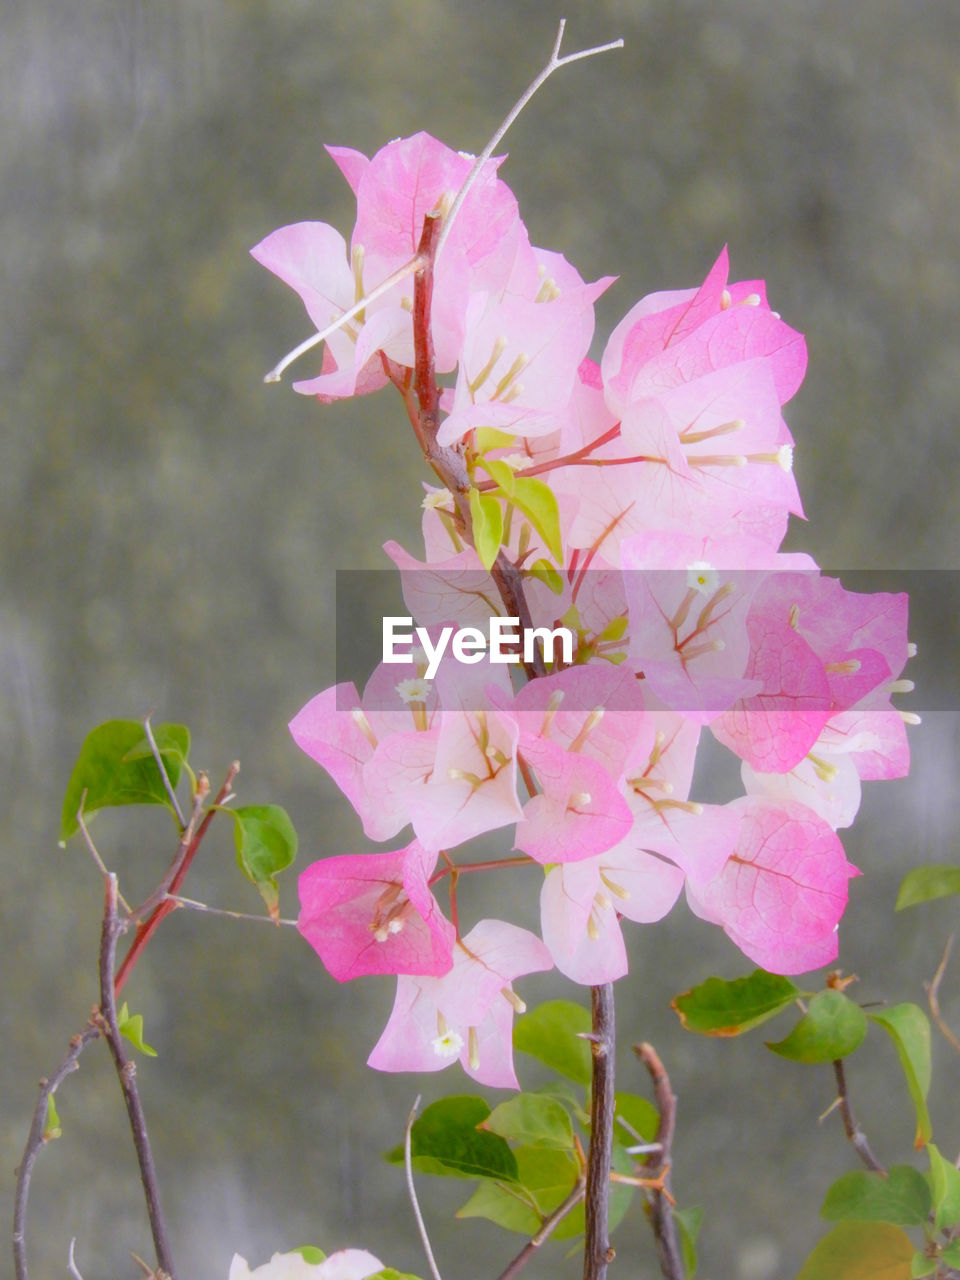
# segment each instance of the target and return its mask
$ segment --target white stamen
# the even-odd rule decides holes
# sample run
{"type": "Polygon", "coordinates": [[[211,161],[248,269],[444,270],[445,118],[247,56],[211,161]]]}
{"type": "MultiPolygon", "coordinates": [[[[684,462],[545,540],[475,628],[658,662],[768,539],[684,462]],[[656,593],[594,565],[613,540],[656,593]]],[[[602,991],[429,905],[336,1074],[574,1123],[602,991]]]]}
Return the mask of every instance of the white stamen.
{"type": "Polygon", "coordinates": [[[396,690],[402,701],[406,704],[418,702],[422,703],[426,701],[430,693],[430,686],[427,681],[417,678],[410,678],[399,682],[396,686],[396,690]]]}
{"type": "Polygon", "coordinates": [[[717,588],[719,579],[717,570],[707,561],[693,561],[686,568],[687,575],[686,582],[687,587],[703,595],[711,595],[717,588]]]}

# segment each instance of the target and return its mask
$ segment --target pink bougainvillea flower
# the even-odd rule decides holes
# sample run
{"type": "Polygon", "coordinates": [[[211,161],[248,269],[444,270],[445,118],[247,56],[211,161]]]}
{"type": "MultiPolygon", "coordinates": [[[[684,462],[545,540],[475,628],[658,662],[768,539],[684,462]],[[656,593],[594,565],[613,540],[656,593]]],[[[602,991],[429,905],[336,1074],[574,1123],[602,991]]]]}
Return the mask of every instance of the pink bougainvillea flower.
{"type": "Polygon", "coordinates": [[[431,770],[438,731],[428,727],[429,713],[424,703],[412,701],[405,705],[395,686],[408,674],[404,668],[381,666],[369,682],[362,702],[354,686],[346,683],[329,688],[312,698],[290,722],[289,729],[298,746],[328,772],[360,817],[366,836],[376,841],[392,838],[411,820],[400,788],[383,786],[381,762],[393,738],[413,739],[404,754],[404,767],[407,777],[415,763],[419,780],[431,770]],[[397,711],[384,711],[383,680],[392,681],[397,711]],[[411,735],[398,732],[400,724],[414,727],[411,735]]]}
{"type": "Polygon", "coordinates": [[[312,864],[299,877],[300,912],[297,927],[338,982],[373,973],[443,974],[451,968],[455,933],[453,925],[443,917],[427,885],[438,856],[415,841],[405,848],[392,852],[331,857],[312,864]]]}
{"type": "Polygon", "coordinates": [[[629,970],[619,920],[620,915],[644,924],[659,920],[671,910],[684,884],[684,873],[676,866],[624,842],[598,856],[553,867],[548,872],[541,891],[542,935],[557,968],[572,980],[589,986],[616,980],[629,970]]]}
{"type": "Polygon", "coordinates": [[[233,1255],[228,1280],[366,1280],[384,1269],[384,1265],[373,1255],[363,1249],[346,1249],[331,1253],[320,1263],[308,1263],[299,1251],[283,1254],[275,1253],[269,1262],[251,1270],[246,1260],[239,1255],[233,1255]]]}
{"type": "Polygon", "coordinates": [[[598,761],[542,740],[525,753],[525,759],[533,768],[541,790],[526,803],[516,829],[515,847],[543,864],[580,860],[602,852],[622,840],[634,822],[630,809],[618,790],[617,782],[598,761]]]}
{"type": "Polygon", "coordinates": [[[437,849],[455,846],[480,834],[517,821],[522,812],[517,793],[517,769],[516,752],[519,730],[508,716],[482,710],[465,710],[461,712],[442,713],[433,770],[425,785],[410,787],[405,796],[416,835],[428,848],[437,849]]]}
{"type": "Polygon", "coordinates": [[[797,802],[746,797],[726,807],[739,815],[740,827],[734,852],[717,877],[708,884],[687,882],[687,897],[694,912],[720,926],[747,957],[771,972],[789,974],[806,972],[833,962],[838,954],[837,926],[847,903],[849,878],[860,873],[846,858],[837,835],[821,817],[797,802]]]}
{"type": "Polygon", "coordinates": [[[454,444],[476,426],[492,426],[518,437],[544,435],[555,432],[570,403],[577,380],[577,369],[591,342],[594,325],[593,301],[612,283],[612,276],[587,285],[559,255],[552,255],[562,287],[551,275],[541,282],[534,297],[473,295],[467,307],[464,344],[449,414],[437,432],[440,444],[454,444]]]}
{"type": "Polygon", "coordinates": [[[482,920],[454,948],[454,968],[443,977],[399,977],[395,1003],[388,1024],[368,1060],[370,1066],[383,1071],[439,1071],[458,1058],[466,1073],[479,1082],[494,1087],[519,1087],[512,1062],[512,1016],[526,1007],[513,991],[512,980],[525,974],[551,969],[552,963],[546,946],[530,932],[499,920],[482,920]]]}
{"type": "MultiPolygon", "coordinates": [[[[427,213],[448,209],[472,166],[474,158],[455,152],[424,132],[384,146],[371,160],[348,148],[327,148],[357,195],[357,219],[348,256],[345,239],[326,223],[306,222],[284,227],[270,234],[251,251],[254,257],[298,293],[318,331],[323,330],[414,257],[427,213]]],[[[466,310],[471,292],[501,285],[510,276],[520,245],[526,241],[513,194],[496,176],[497,160],[487,162],[464,202],[436,267],[432,309],[434,342],[438,367],[443,372],[455,367],[463,341],[466,310]]],[[[365,307],[359,317],[328,336],[321,375],[294,383],[294,389],[327,401],[379,389],[387,381],[380,357],[381,353],[402,365],[413,366],[412,273],[365,307]]]]}
{"type": "Polygon", "coordinates": [[[787,772],[811,751],[832,716],[852,708],[888,683],[907,661],[907,596],[881,593],[866,595],[846,591],[838,580],[808,573],[769,574],[756,594],[746,621],[752,650],[745,675],[761,681],[761,691],[743,700],[711,724],[714,734],[758,772],[787,772]]]}

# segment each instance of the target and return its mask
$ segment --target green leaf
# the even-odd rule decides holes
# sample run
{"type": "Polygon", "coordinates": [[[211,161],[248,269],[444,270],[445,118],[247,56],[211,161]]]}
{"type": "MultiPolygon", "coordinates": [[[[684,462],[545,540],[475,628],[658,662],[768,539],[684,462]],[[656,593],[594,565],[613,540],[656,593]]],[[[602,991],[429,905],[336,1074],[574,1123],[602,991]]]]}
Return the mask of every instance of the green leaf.
{"type": "Polygon", "coordinates": [[[117,1023],[119,1032],[138,1050],[148,1056],[157,1057],[157,1051],[147,1044],[143,1038],[143,1016],[140,1014],[130,1015],[127,1002],[123,1002],[117,1014],[117,1023]]]}
{"type": "Polygon", "coordinates": [[[367,1280],[420,1280],[420,1278],[412,1273],[402,1273],[391,1267],[386,1267],[381,1270],[371,1275],[367,1280]]]}
{"type": "Polygon", "coordinates": [[[296,857],[298,842],[297,833],[286,811],[278,805],[234,807],[223,807],[222,811],[231,815],[235,821],[234,832],[239,866],[246,877],[255,885],[274,920],[279,917],[279,899],[275,876],[292,864],[296,857]]]}
{"type": "Polygon", "coordinates": [[[491,449],[498,448],[507,448],[515,444],[515,438],[512,434],[490,427],[481,427],[476,429],[474,439],[476,449],[481,454],[491,449]]]}
{"type": "Polygon", "coordinates": [[[543,539],[550,553],[558,564],[562,562],[562,546],[558,502],[553,490],[544,482],[537,478],[515,478],[515,486],[511,501],[530,521],[543,539]]]}
{"type": "Polygon", "coordinates": [[[879,1221],[901,1226],[924,1226],[931,1210],[930,1189],[924,1176],[910,1165],[894,1165],[886,1178],[882,1174],[858,1170],[842,1175],[829,1188],[820,1215],[829,1220],[879,1221]]]}
{"type": "Polygon", "coordinates": [[[539,579],[554,595],[560,595],[563,590],[563,580],[557,569],[546,558],[539,558],[526,571],[527,575],[539,579]]]}
{"type": "Polygon", "coordinates": [[[938,1266],[937,1257],[931,1257],[922,1251],[918,1251],[914,1254],[911,1265],[910,1275],[917,1280],[935,1273],[938,1266]]]}
{"type": "Polygon", "coordinates": [[[557,1000],[544,1003],[514,1022],[514,1048],[536,1058],[560,1074],[580,1084],[589,1084],[592,1070],[590,1047],[579,1035],[591,1030],[591,1015],[581,1006],[565,1000],[557,1000]]]}
{"type": "MultiPolygon", "coordinates": [[[[79,830],[77,815],[82,803],[84,816],[90,815],[102,808],[141,804],[161,804],[173,810],[141,723],[115,719],[98,726],[85,739],[69,780],[63,804],[60,833],[61,845],[79,830]]],[[[187,727],[177,724],[165,724],[154,727],[153,733],[171,785],[175,787],[189,750],[190,736],[187,727]]]]}
{"type": "Polygon", "coordinates": [[[294,1249],[290,1252],[299,1253],[309,1265],[318,1265],[325,1260],[326,1256],[322,1250],[315,1246],[306,1245],[294,1249]]]}
{"type": "Polygon", "coordinates": [[[957,1224],[960,1220],[960,1171],[949,1161],[943,1157],[934,1143],[928,1141],[927,1150],[930,1162],[930,1186],[932,1194],[932,1206],[935,1213],[935,1226],[937,1230],[957,1224]]]}
{"type": "MultiPolygon", "coordinates": [[[[579,1167],[575,1158],[569,1153],[537,1147],[521,1147],[516,1150],[517,1178],[511,1185],[493,1181],[484,1182],[458,1212],[457,1217],[484,1217],[507,1229],[532,1236],[539,1229],[544,1218],[556,1209],[570,1193],[579,1175],[579,1167]]],[[[556,1238],[568,1238],[583,1230],[583,1209],[579,1205],[554,1231],[556,1238]]]]}
{"type": "Polygon", "coordinates": [[[497,557],[503,534],[503,517],[500,502],[492,495],[480,493],[476,488],[470,488],[469,495],[473,538],[476,551],[485,569],[489,571],[497,557]]]}
{"type": "Polygon", "coordinates": [[[616,1142],[626,1147],[636,1145],[637,1139],[617,1121],[624,1120],[644,1142],[654,1142],[659,1124],[659,1112],[646,1098],[623,1092],[616,1092],[614,1136],[616,1142]]]}
{"type": "Polygon", "coordinates": [[[44,1128],[41,1139],[43,1143],[60,1138],[62,1134],[61,1122],[55,1104],[53,1092],[48,1095],[44,1128]]]}
{"type": "MultiPolygon", "coordinates": [[[[415,1122],[411,1131],[411,1154],[414,1166],[419,1171],[442,1176],[491,1178],[514,1182],[517,1177],[517,1160],[507,1143],[497,1135],[481,1131],[478,1127],[491,1115],[489,1105],[481,1098],[471,1095],[460,1095],[441,1099],[429,1105],[415,1122]]],[[[391,1163],[403,1163],[404,1153],[401,1144],[385,1154],[391,1163]]]]}
{"type": "Polygon", "coordinates": [[[693,1280],[697,1270],[698,1260],[696,1245],[703,1220],[703,1209],[699,1206],[693,1206],[684,1210],[674,1210],[673,1216],[679,1227],[681,1244],[686,1272],[687,1280],[693,1280]]]}
{"type": "Polygon", "coordinates": [[[672,1005],[686,1029],[700,1034],[725,1037],[738,1035],[768,1020],[803,994],[788,978],[757,969],[751,975],[730,981],[714,977],[673,999],[672,1005]]]}
{"type": "Polygon", "coordinates": [[[574,1145],[572,1121],[566,1108],[554,1098],[537,1093],[521,1093],[497,1106],[480,1128],[521,1144],[561,1150],[572,1150],[574,1145]]]}
{"type": "Polygon", "coordinates": [[[866,1035],[868,1025],[866,1015],[860,1006],[838,990],[828,989],[817,994],[810,1001],[807,1012],[786,1038],[778,1042],[767,1042],[767,1047],[782,1057],[805,1063],[823,1063],[846,1057],[859,1047],[866,1035]]]}
{"type": "Polygon", "coordinates": [[[921,1007],[911,1003],[904,1003],[869,1015],[870,1020],[884,1027],[894,1041],[917,1117],[917,1127],[914,1143],[915,1148],[922,1148],[932,1135],[932,1128],[926,1101],[931,1079],[930,1023],[921,1007]]]}
{"type": "Polygon", "coordinates": [[[885,1223],[841,1222],[819,1242],[797,1275],[796,1280],[910,1280],[914,1246],[902,1228],[885,1223]]]}
{"type": "Polygon", "coordinates": [[[596,637],[598,642],[610,641],[615,642],[621,639],[626,633],[630,621],[626,615],[621,615],[610,621],[596,637]]]}
{"type": "Polygon", "coordinates": [[[915,868],[906,875],[901,883],[896,903],[896,910],[901,910],[905,908],[942,897],[960,893],[960,867],[946,864],[933,864],[923,867],[915,868]]]}
{"type": "Polygon", "coordinates": [[[504,461],[484,458],[481,464],[501,490],[508,496],[512,496],[514,492],[515,482],[513,469],[504,461]]]}
{"type": "Polygon", "coordinates": [[[955,1241],[945,1246],[940,1256],[946,1264],[954,1268],[960,1267],[960,1241],[955,1241]]]}

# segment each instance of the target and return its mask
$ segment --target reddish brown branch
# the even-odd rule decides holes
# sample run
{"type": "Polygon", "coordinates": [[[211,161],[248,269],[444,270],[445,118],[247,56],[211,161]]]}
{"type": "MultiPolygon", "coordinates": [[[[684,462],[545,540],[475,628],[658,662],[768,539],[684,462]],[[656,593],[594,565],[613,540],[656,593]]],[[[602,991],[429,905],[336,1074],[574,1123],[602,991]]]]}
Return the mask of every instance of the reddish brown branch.
{"type": "Polygon", "coordinates": [[[137,918],[136,929],[132,942],[117,972],[115,982],[115,994],[119,994],[144,948],[163,919],[176,909],[176,903],[169,900],[167,894],[177,894],[219,805],[223,804],[229,796],[240,767],[238,762],[233,762],[211,808],[197,828],[196,823],[207,794],[199,787],[194,803],[194,808],[167,875],[155,891],[132,915],[137,918]]]}
{"type": "Polygon", "coordinates": [[[653,1085],[655,1102],[659,1115],[658,1129],[655,1138],[657,1149],[645,1158],[644,1167],[652,1184],[644,1191],[648,1199],[650,1219],[657,1247],[662,1274],[668,1280],[684,1280],[685,1270],[670,1185],[671,1152],[676,1120],[676,1102],[666,1070],[654,1047],[647,1043],[634,1046],[634,1050],[649,1073],[653,1085]]]}

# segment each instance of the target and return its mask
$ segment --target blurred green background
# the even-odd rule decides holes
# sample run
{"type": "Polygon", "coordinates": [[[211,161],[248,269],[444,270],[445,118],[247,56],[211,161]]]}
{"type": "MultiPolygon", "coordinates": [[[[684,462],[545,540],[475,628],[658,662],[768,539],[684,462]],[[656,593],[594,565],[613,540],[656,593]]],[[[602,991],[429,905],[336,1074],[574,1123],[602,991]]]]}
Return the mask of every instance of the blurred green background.
{"type": "MultiPolygon", "coordinates": [[[[423,127],[457,148],[477,151],[546,56],[560,15],[568,16],[568,49],[624,36],[626,49],[566,70],[548,85],[510,134],[504,170],[536,243],[564,252],[586,277],[621,275],[598,305],[598,342],[641,294],[697,284],[727,241],[736,278],[766,277],[772,304],[809,339],[810,373],[789,413],[807,516],[789,538],[828,567],[957,569],[960,540],[960,137],[960,7],[952,0],[354,0],[6,0],[0,44],[0,269],[4,300],[0,458],[0,763],[3,769],[0,1215],[6,1220],[38,1076],[54,1067],[94,1002],[100,878],[79,845],[56,849],[59,808],[72,761],[87,730],[112,716],[186,721],[215,784],[237,756],[243,803],[285,803],[301,833],[301,860],[366,847],[349,806],[288,738],[285,723],[334,673],[334,569],[382,566],[381,543],[391,536],[418,550],[421,462],[399,405],[387,395],[327,408],[260,379],[310,329],[297,299],[252,262],[246,250],[282,223],[317,217],[351,230],[350,191],[321,148],[326,141],[367,151],[423,127]]],[[[182,1278],[224,1277],[235,1249],[255,1262],[300,1243],[364,1245],[403,1270],[425,1271],[401,1179],[379,1156],[397,1141],[416,1090],[431,1098],[465,1086],[453,1070],[425,1081],[373,1074],[361,1066],[393,1002],[389,981],[338,988],[294,932],[182,914],[165,925],[125,992],[161,1056],[139,1067],[182,1278]]],[[[828,1180],[856,1163],[834,1116],[817,1126],[833,1095],[831,1072],[775,1060],[759,1041],[705,1042],[679,1030],[668,998],[714,971],[731,977],[751,968],[724,937],[680,907],[663,926],[633,931],[634,972],[619,996],[623,1087],[644,1087],[627,1046],[640,1037],[656,1042],[681,1100],[673,1186],[681,1204],[705,1206],[702,1274],[715,1280],[789,1280],[823,1229],[816,1215],[828,1180]]],[[[949,574],[924,575],[925,611],[910,627],[920,649],[913,777],[870,788],[845,848],[866,874],[853,884],[839,962],[861,975],[861,1000],[920,1000],[958,913],[955,899],[893,916],[897,883],[909,865],[957,858],[955,656],[957,594],[949,574]]],[[[33,1190],[32,1276],[62,1277],[71,1235],[85,1279],[138,1275],[129,1250],[151,1255],[116,1083],[99,1045],[57,1094],[65,1136],[39,1160],[33,1190]]],[[[913,1127],[892,1049],[875,1033],[848,1068],[855,1107],[884,1162],[910,1159],[913,1127]]],[[[468,1186],[422,1181],[422,1196],[441,1267],[452,1280],[495,1277],[521,1244],[495,1227],[450,1219],[468,1186]]],[[[130,898],[145,895],[168,862],[175,836],[161,813],[102,815],[93,832],[130,898]]],[[[229,829],[213,833],[189,883],[194,897],[256,911],[256,893],[236,873],[229,829]]],[[[958,1146],[957,1061],[935,1046],[936,1138],[948,1154],[958,1146]]],[[[657,1274],[641,1212],[617,1235],[619,1274],[657,1274]]],[[[578,1274],[559,1248],[530,1268],[531,1277],[578,1274]]],[[[960,973],[947,974],[944,1014],[960,1024],[960,973]]],[[[530,999],[560,990],[550,978],[526,983],[530,999]]],[[[295,915],[295,880],[288,874],[281,907],[295,915]]]]}

